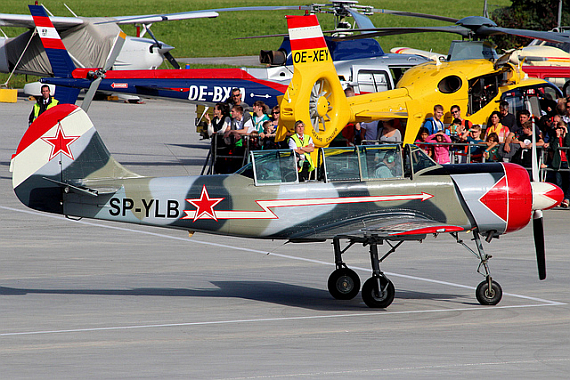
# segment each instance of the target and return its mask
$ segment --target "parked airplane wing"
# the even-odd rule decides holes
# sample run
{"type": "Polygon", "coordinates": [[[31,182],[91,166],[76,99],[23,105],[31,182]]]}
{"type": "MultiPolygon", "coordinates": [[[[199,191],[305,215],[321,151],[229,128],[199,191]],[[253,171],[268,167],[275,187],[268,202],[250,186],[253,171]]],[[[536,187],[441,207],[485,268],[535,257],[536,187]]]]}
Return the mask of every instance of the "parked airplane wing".
{"type": "MultiPolygon", "coordinates": [[[[35,28],[35,24],[31,15],[14,14],[0,13],[0,26],[11,27],[20,27],[32,29],[35,28]]],[[[86,20],[76,17],[49,17],[54,26],[58,31],[65,30],[80,25],[84,24],[86,20]]]]}
{"type": "Polygon", "coordinates": [[[116,23],[120,25],[127,24],[146,24],[165,21],[171,21],[191,19],[204,18],[213,18],[218,17],[219,14],[217,12],[207,11],[191,11],[187,12],[184,12],[168,14],[143,15],[135,16],[124,16],[112,17],[113,21],[105,21],[108,22],[112,22],[116,23]]]}

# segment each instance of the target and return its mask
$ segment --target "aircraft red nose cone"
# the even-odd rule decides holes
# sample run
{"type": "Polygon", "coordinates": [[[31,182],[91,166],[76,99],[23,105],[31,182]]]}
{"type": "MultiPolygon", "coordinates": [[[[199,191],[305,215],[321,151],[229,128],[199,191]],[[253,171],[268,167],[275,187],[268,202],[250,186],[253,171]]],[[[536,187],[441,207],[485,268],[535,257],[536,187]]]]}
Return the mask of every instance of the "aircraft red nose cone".
{"type": "Polygon", "coordinates": [[[546,182],[531,182],[533,196],[532,209],[535,210],[544,210],[552,208],[560,204],[564,198],[564,192],[557,186],[553,184],[546,182]]]}

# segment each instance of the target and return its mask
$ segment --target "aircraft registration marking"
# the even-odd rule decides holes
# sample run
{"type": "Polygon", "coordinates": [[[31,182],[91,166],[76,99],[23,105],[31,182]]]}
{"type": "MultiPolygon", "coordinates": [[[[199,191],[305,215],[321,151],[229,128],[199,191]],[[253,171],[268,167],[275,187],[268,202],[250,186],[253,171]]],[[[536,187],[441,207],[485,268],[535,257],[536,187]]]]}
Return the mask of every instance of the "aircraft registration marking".
{"type": "Polygon", "coordinates": [[[295,64],[302,63],[318,63],[322,62],[329,61],[329,51],[327,47],[323,49],[319,49],[296,51],[293,54],[293,61],[295,64]]]}

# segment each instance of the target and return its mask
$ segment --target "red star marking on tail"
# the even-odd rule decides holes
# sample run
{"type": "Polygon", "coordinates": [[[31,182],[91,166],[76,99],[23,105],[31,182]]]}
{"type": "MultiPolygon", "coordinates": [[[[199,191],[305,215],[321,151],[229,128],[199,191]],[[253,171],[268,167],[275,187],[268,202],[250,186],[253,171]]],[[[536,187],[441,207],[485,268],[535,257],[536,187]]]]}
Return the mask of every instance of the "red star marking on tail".
{"type": "Polygon", "coordinates": [[[198,219],[211,219],[218,220],[215,212],[214,207],[225,198],[210,198],[207,190],[205,185],[203,185],[200,198],[198,199],[187,199],[185,200],[193,205],[197,208],[193,220],[194,222],[198,219]]]}
{"type": "Polygon", "coordinates": [[[56,135],[52,137],[42,137],[41,139],[52,146],[49,161],[50,161],[60,153],[64,154],[73,160],[75,160],[69,146],[81,136],[66,136],[63,131],[60,124],[58,124],[56,135]]]}

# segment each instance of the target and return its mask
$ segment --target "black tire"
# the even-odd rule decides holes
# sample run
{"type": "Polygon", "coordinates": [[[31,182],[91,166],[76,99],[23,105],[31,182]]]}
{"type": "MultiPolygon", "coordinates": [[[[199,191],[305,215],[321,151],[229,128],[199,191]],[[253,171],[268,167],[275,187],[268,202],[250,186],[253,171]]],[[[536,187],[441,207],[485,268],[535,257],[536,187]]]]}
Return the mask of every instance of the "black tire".
{"type": "Polygon", "coordinates": [[[344,300],[349,300],[354,298],[358,293],[360,289],[360,279],[356,272],[347,268],[340,268],[331,273],[328,280],[328,288],[330,293],[335,299],[344,300]]]}
{"type": "Polygon", "coordinates": [[[481,305],[495,305],[499,303],[502,297],[502,289],[500,285],[496,282],[492,281],[491,289],[489,292],[489,284],[487,280],[481,282],[478,286],[476,290],[476,297],[478,301],[481,305]]]}
{"type": "Polygon", "coordinates": [[[364,284],[362,288],[362,298],[366,305],[372,308],[385,308],[389,306],[393,301],[395,296],[395,289],[393,283],[385,277],[380,277],[380,283],[381,287],[380,292],[380,296],[376,297],[375,293],[376,279],[375,277],[370,277],[364,284]]]}

